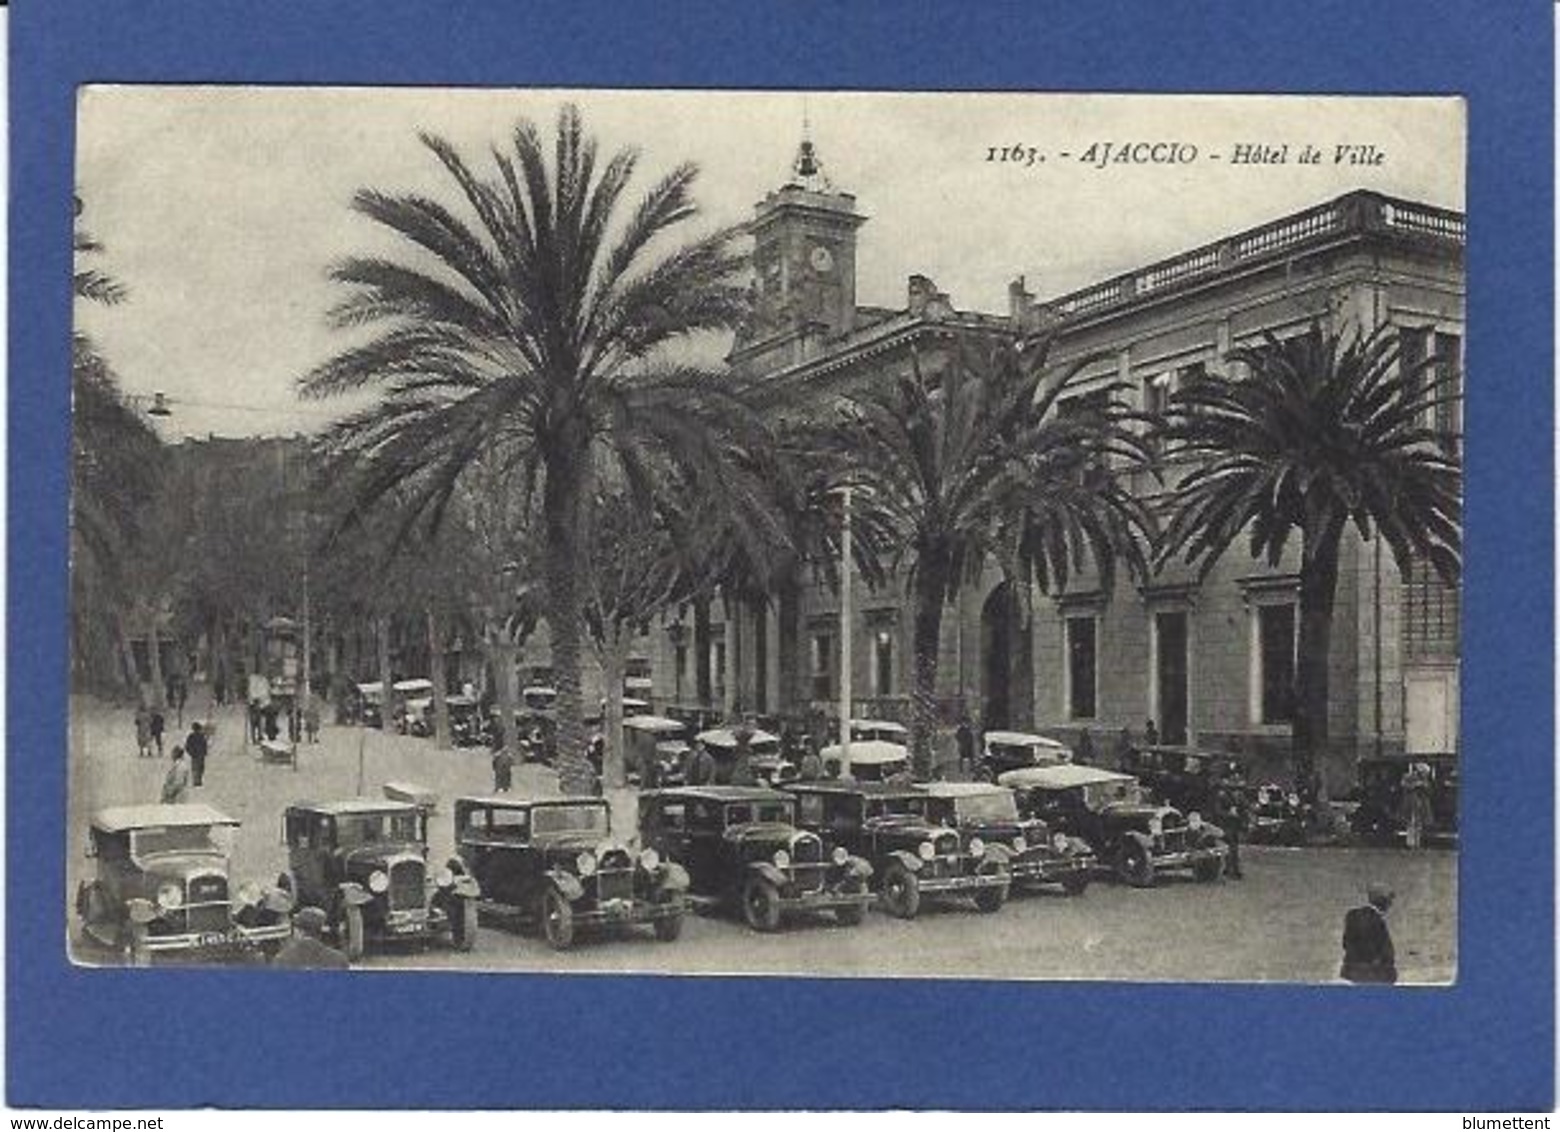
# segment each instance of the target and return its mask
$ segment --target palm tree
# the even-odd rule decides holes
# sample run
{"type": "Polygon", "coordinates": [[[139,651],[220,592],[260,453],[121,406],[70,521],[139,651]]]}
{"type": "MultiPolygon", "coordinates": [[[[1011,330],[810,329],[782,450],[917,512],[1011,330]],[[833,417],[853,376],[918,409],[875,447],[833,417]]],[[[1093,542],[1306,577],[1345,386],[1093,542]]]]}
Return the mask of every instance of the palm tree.
{"type": "Polygon", "coordinates": [[[1417,556],[1427,561],[1451,585],[1460,574],[1460,465],[1428,425],[1436,406],[1456,398],[1448,377],[1431,376],[1439,357],[1408,368],[1399,364],[1397,329],[1385,325],[1368,334],[1337,334],[1317,326],[1283,342],[1269,335],[1261,345],[1232,351],[1231,359],[1249,368],[1247,376],[1211,375],[1174,395],[1166,415],[1167,459],[1186,458],[1197,465],[1174,487],[1175,512],[1156,555],[1161,563],[1178,554],[1200,565],[1200,578],[1245,533],[1250,554],[1276,566],[1295,532],[1300,539],[1299,628],[1292,749],[1297,781],[1309,791],[1317,759],[1328,751],[1328,659],[1341,541],[1351,523],[1363,539],[1381,537],[1404,572],[1417,556]]]}
{"type": "Polygon", "coordinates": [[[1105,586],[1111,585],[1116,558],[1124,557],[1136,572],[1146,571],[1150,516],[1109,461],[1140,463],[1146,455],[1142,441],[1129,427],[1131,415],[1109,387],[1093,401],[1069,400],[1084,364],[1055,375],[1045,369],[1050,337],[1020,345],[960,346],[937,373],[928,375],[914,358],[911,373],[894,383],[850,395],[834,439],[839,450],[854,453],[854,478],[875,518],[896,532],[900,558],[909,564],[914,614],[913,645],[912,744],[918,775],[931,772],[931,742],[937,718],[936,680],[942,613],[964,580],[973,579],[988,560],[998,561],[1014,583],[1065,586],[1071,573],[1091,559],[1105,586]]]}
{"type": "Polygon", "coordinates": [[[459,480],[476,459],[496,454],[540,492],[545,586],[560,723],[561,778],[566,791],[590,789],[579,698],[584,528],[594,484],[603,472],[640,485],[661,465],[681,466],[701,481],[724,483],[726,437],[757,426],[736,385],[694,360],[672,358],[670,348],[706,331],[729,328],[743,315],[747,294],[735,281],[743,264],[726,229],[676,243],[698,211],[691,193],[698,169],[684,163],[654,185],[631,212],[619,208],[638,161],[634,150],[621,150],[602,166],[575,107],[562,108],[551,159],[534,125],[522,120],[513,133],[513,153],[492,152],[495,173],[481,177],[445,139],[421,136],[459,188],[466,219],[428,197],[361,190],[352,201],[355,210],[402,238],[409,254],[399,259],[357,256],[333,267],[332,278],[350,291],[332,312],[340,328],[374,327],[374,337],[335,356],[301,380],[304,396],[324,397],[366,389],[379,391],[377,402],[331,429],[325,446],[356,468],[359,496],[365,504],[404,486],[411,501],[405,524],[437,527],[459,480]]]}

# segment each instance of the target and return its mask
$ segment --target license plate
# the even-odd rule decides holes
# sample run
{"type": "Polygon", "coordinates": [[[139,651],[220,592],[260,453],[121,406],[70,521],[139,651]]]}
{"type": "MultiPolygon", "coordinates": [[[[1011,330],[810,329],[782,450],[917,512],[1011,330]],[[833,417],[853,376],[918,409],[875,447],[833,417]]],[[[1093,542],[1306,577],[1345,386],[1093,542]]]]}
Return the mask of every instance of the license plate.
{"type": "Polygon", "coordinates": [[[220,932],[206,932],[199,935],[198,944],[202,947],[215,947],[222,946],[230,942],[236,937],[228,933],[220,932]]]}
{"type": "Polygon", "coordinates": [[[397,934],[409,934],[417,932],[421,930],[421,925],[415,922],[409,922],[392,925],[392,931],[397,934]]]}

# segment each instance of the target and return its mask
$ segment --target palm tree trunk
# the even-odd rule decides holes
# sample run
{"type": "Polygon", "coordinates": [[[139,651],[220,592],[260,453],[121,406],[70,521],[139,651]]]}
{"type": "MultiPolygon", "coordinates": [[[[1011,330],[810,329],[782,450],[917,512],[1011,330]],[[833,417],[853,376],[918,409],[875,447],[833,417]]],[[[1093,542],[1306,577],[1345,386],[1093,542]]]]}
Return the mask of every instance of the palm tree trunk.
{"type": "Polygon", "coordinates": [[[1329,657],[1342,522],[1328,522],[1317,534],[1307,529],[1302,544],[1294,715],[1292,730],[1292,758],[1297,789],[1310,799],[1318,766],[1326,761],[1329,751],[1329,657]]]}
{"type": "Polygon", "coordinates": [[[434,713],[434,733],[436,750],[448,750],[451,746],[449,721],[445,690],[446,686],[445,657],[442,636],[435,611],[430,607],[426,612],[430,667],[430,678],[432,685],[432,705],[434,713]]]}
{"type": "Polygon", "coordinates": [[[560,788],[564,794],[591,794],[594,778],[587,755],[581,703],[581,676],[582,598],[578,582],[579,572],[591,568],[583,559],[580,525],[581,501],[586,491],[584,460],[589,457],[585,444],[576,449],[564,446],[546,461],[543,505],[546,546],[544,560],[548,604],[547,619],[551,636],[551,661],[557,694],[557,747],[560,788]]]}
{"type": "Polygon", "coordinates": [[[381,614],[376,619],[376,642],[379,677],[381,684],[380,729],[389,732],[392,728],[392,688],[393,678],[390,659],[390,640],[391,620],[388,615],[381,614]]]}
{"type": "Polygon", "coordinates": [[[937,720],[937,682],[941,621],[945,596],[948,592],[950,564],[947,555],[940,551],[922,551],[917,557],[914,590],[913,661],[913,682],[911,712],[911,744],[916,777],[923,780],[930,778],[933,770],[934,743],[937,720]]]}
{"type": "Polygon", "coordinates": [[[708,596],[702,596],[694,602],[694,649],[695,691],[697,702],[702,708],[711,706],[713,695],[710,661],[712,628],[708,596]]]}
{"type": "Polygon", "coordinates": [[[141,684],[138,666],[135,659],[132,642],[122,612],[115,615],[115,636],[122,668],[123,678],[131,699],[138,702],[141,694],[141,684]]]}
{"type": "Polygon", "coordinates": [[[503,626],[494,629],[488,640],[488,658],[495,682],[495,694],[505,749],[519,761],[519,737],[516,722],[518,707],[515,664],[516,644],[503,636],[503,626]]]}
{"type": "Polygon", "coordinates": [[[622,789],[626,783],[626,771],[623,743],[623,688],[627,657],[632,639],[632,629],[623,625],[608,625],[607,636],[600,649],[600,655],[606,699],[603,722],[605,746],[602,776],[603,787],[607,789],[622,789]]]}
{"type": "Polygon", "coordinates": [[[788,573],[780,584],[777,597],[778,669],[779,699],[776,709],[782,713],[791,713],[798,710],[808,697],[804,695],[799,682],[800,628],[801,601],[800,584],[794,573],[788,573]]]}
{"type": "Polygon", "coordinates": [[[164,681],[160,655],[160,642],[157,621],[159,611],[153,606],[149,611],[147,622],[147,636],[149,660],[149,676],[152,686],[151,703],[154,708],[161,709],[166,707],[164,681]]]}

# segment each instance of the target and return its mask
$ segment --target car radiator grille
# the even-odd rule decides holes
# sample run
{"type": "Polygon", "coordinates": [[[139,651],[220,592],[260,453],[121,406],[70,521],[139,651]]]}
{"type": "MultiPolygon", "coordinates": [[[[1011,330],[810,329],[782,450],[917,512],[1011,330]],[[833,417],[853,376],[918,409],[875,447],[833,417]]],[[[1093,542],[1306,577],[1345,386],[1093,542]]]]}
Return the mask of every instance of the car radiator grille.
{"type": "Polygon", "coordinates": [[[1187,830],[1183,828],[1165,829],[1162,835],[1162,844],[1165,851],[1170,852],[1180,852],[1186,848],[1187,840],[1187,830]]]}
{"type": "Polygon", "coordinates": [[[825,870],[823,864],[798,864],[794,863],[789,871],[794,886],[798,892],[807,893],[821,890],[824,884],[825,870]]]}
{"type": "Polygon", "coordinates": [[[425,882],[425,868],[421,861],[403,861],[391,866],[388,895],[390,908],[397,911],[422,908],[424,904],[425,882]]]}
{"type": "Polygon", "coordinates": [[[193,932],[225,931],[230,925],[230,909],[226,903],[190,906],[186,911],[187,930],[193,932]]]}
{"type": "Polygon", "coordinates": [[[597,899],[603,901],[611,900],[630,899],[633,895],[633,871],[629,870],[600,871],[596,874],[597,882],[597,899]]]}

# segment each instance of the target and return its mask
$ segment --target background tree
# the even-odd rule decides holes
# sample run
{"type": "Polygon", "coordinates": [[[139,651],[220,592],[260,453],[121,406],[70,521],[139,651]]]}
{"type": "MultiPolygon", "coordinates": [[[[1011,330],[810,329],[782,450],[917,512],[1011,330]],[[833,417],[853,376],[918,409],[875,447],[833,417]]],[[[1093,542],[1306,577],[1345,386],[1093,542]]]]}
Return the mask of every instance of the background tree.
{"type": "Polygon", "coordinates": [[[1109,387],[1095,392],[1093,402],[1068,402],[1084,362],[1060,374],[1047,374],[1048,337],[1020,346],[963,344],[933,373],[914,356],[910,373],[894,382],[848,394],[840,426],[833,432],[836,451],[850,456],[861,508],[894,533],[898,560],[908,566],[914,615],[911,737],[917,774],[929,776],[938,710],[936,682],[942,614],[963,581],[974,578],[993,554],[1026,590],[1031,578],[1044,589],[1065,585],[1070,574],[1091,559],[1108,589],[1117,557],[1124,557],[1136,571],[1145,572],[1151,518],[1111,463],[1138,464],[1147,457],[1143,442],[1130,428],[1131,414],[1109,387]]]}
{"type": "Polygon", "coordinates": [[[1382,537],[1404,573],[1419,555],[1450,585],[1460,574],[1461,465],[1430,426],[1436,406],[1457,398],[1439,357],[1405,369],[1399,362],[1397,329],[1387,324],[1370,333],[1336,333],[1315,324],[1308,333],[1281,341],[1269,334],[1260,346],[1231,351],[1230,358],[1248,368],[1246,376],[1211,375],[1174,395],[1167,414],[1168,458],[1185,458],[1196,465],[1174,487],[1175,512],[1157,552],[1161,562],[1180,554],[1199,565],[1201,577],[1245,533],[1250,556],[1278,565],[1293,534],[1300,540],[1299,625],[1292,749],[1297,784],[1309,792],[1317,762],[1328,750],[1329,661],[1333,612],[1342,539],[1351,523],[1363,538],[1382,537]]]}
{"type": "Polygon", "coordinates": [[[745,310],[745,292],[735,281],[744,264],[727,229],[677,242],[698,213],[691,194],[697,167],[682,164],[654,185],[633,210],[619,209],[638,160],[633,150],[621,150],[603,165],[575,107],[559,114],[552,156],[529,121],[516,126],[511,153],[493,152],[494,174],[480,177],[443,138],[421,138],[459,188],[465,218],[426,196],[359,191],[353,208],[402,239],[400,258],[355,257],[335,266],[331,276],[349,292],[331,314],[340,328],[373,327],[373,336],[321,365],[300,382],[304,396],[323,397],[369,389],[380,394],[374,404],[331,429],[328,448],[361,463],[364,503],[407,485],[407,523],[438,527],[463,476],[484,453],[500,452],[539,495],[547,609],[558,698],[561,783],[571,793],[590,789],[579,698],[583,599],[578,582],[590,568],[580,539],[598,475],[638,478],[657,463],[681,467],[700,479],[720,479],[724,437],[753,420],[726,374],[686,358],[673,365],[668,351],[701,332],[731,327],[745,310]]]}

